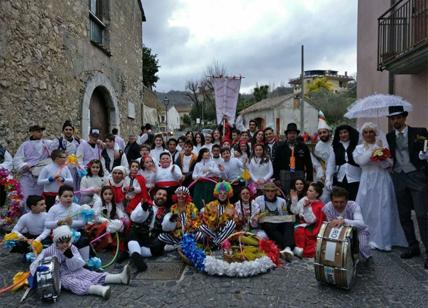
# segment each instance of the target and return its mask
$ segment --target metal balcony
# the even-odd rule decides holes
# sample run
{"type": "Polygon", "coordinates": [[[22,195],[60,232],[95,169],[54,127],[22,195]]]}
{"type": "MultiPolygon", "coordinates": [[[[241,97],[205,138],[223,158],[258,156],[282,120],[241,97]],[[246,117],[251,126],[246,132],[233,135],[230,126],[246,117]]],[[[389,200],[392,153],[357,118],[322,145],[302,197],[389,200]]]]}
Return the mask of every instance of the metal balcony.
{"type": "Polygon", "coordinates": [[[427,68],[428,68],[428,0],[400,0],[381,16],[378,19],[378,71],[387,70],[396,74],[415,74],[427,68]]]}

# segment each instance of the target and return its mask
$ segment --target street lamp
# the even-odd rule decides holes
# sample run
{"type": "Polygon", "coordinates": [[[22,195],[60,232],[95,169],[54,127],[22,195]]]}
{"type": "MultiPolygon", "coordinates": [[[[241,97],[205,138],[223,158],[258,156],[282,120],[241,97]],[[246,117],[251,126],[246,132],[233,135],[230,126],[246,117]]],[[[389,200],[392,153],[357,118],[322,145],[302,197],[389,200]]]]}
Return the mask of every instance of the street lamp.
{"type": "Polygon", "coordinates": [[[164,100],[163,101],[163,102],[165,106],[165,131],[167,137],[168,125],[168,111],[169,99],[165,96],[164,100]]]}

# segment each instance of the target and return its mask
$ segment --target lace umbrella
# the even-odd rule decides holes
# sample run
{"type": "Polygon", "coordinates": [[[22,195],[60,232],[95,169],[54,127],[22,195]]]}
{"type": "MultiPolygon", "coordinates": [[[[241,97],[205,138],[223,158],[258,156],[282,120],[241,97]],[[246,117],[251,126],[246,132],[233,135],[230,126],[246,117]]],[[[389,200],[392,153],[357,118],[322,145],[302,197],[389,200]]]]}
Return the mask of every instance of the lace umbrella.
{"type": "Polygon", "coordinates": [[[394,106],[403,106],[404,111],[410,112],[413,108],[411,104],[402,98],[398,96],[392,95],[379,94],[375,94],[355,101],[352,105],[348,107],[347,112],[344,116],[350,119],[357,118],[369,118],[384,117],[389,114],[389,107],[394,106]]]}

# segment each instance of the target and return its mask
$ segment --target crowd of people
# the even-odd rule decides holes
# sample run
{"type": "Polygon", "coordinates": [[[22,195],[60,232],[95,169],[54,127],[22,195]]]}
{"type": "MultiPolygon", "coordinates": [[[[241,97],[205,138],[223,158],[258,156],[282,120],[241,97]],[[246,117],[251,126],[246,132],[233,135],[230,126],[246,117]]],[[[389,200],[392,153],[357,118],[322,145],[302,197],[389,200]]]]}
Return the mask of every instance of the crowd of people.
{"type": "MultiPolygon", "coordinates": [[[[318,132],[319,140],[313,148],[303,142],[296,124],[289,122],[282,141],[270,127],[259,130],[255,121],[249,121],[249,130],[239,131],[227,124],[208,134],[189,131],[183,136],[165,141],[163,134],[154,134],[149,123],[144,126],[140,135],[129,135],[126,143],[115,129],[101,140],[99,129],[92,128],[87,140],[77,137],[70,121],[64,123],[61,136],[52,140],[43,139],[44,127],[37,125],[29,127],[30,138],[21,145],[13,158],[4,147],[0,147],[1,168],[15,171],[22,187],[24,213],[13,229],[20,239],[33,239],[48,245],[54,242],[43,254],[59,255],[67,277],[63,286],[78,294],[97,294],[106,297],[109,292],[105,286],[93,289],[92,285],[107,283],[129,283],[128,268],[118,276],[113,276],[87,273],[82,267],[92,254],[89,241],[105,233],[110,234],[95,243],[95,249],[111,249],[119,245],[120,254],[117,263],[129,258],[139,271],[147,270],[145,258],[158,256],[178,248],[183,234],[193,234],[196,241],[211,249],[216,249],[234,232],[243,230],[274,241],[279,248],[284,259],[291,262],[293,257],[314,257],[316,250],[316,237],[323,222],[328,221],[335,226],[351,226],[357,230],[361,259],[369,260],[373,249],[390,252],[393,246],[406,247],[400,257],[410,258],[421,254],[410,211],[414,209],[421,239],[426,250],[428,246],[427,162],[428,154],[424,148],[428,135],[426,128],[414,128],[406,125],[407,114],[398,106],[390,108],[389,118],[393,129],[385,136],[374,123],[364,123],[359,131],[348,125],[340,125],[333,131],[323,119],[319,119],[318,132]],[[96,218],[89,222],[75,214],[92,208],[96,218]],[[71,245],[71,229],[81,232],[81,237],[71,245]],[[71,267],[80,269],[75,274],[71,267]]],[[[24,253],[31,249],[31,243],[23,241],[11,251],[24,253]]],[[[2,204],[6,198],[2,190],[2,204]]],[[[424,266],[428,270],[428,258],[424,266]]]]}

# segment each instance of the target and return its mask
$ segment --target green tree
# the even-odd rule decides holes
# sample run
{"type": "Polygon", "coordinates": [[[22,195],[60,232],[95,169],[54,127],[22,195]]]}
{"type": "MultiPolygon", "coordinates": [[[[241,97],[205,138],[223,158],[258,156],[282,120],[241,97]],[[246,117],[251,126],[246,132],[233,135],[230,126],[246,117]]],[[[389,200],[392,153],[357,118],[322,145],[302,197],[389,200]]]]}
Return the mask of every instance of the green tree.
{"type": "Polygon", "coordinates": [[[257,85],[254,89],[254,93],[253,94],[256,102],[258,102],[262,100],[267,98],[268,96],[269,91],[269,87],[268,85],[264,85],[260,86],[257,85]]]}
{"type": "Polygon", "coordinates": [[[158,63],[157,54],[152,54],[152,50],[150,48],[143,46],[143,82],[145,86],[151,89],[154,87],[159,78],[157,74],[159,70],[160,66],[158,63]]]}
{"type": "Polygon", "coordinates": [[[331,92],[333,89],[333,84],[325,77],[318,77],[320,78],[316,78],[309,83],[308,86],[308,93],[314,93],[319,91],[322,89],[327,90],[325,91],[331,92]]]}
{"type": "Polygon", "coordinates": [[[191,125],[191,119],[189,115],[188,114],[184,114],[182,118],[182,122],[184,127],[190,127],[191,125]]]}

